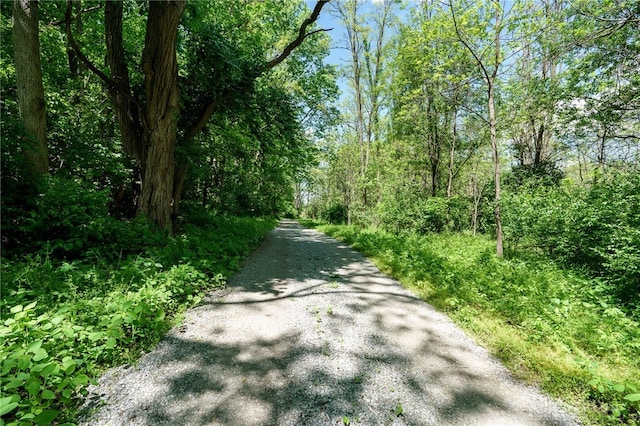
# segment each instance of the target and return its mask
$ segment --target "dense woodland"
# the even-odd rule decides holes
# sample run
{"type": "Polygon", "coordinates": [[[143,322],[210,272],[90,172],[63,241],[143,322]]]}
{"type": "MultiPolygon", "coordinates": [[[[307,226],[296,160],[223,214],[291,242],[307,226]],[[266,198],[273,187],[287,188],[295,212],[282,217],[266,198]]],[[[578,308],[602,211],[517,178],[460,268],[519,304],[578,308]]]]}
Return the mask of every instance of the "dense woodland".
{"type": "Polygon", "coordinates": [[[198,301],[203,291],[221,284],[282,215],[300,216],[339,225],[322,228],[361,249],[487,344],[516,374],[577,406],[585,422],[639,424],[640,385],[640,3],[631,0],[441,1],[332,1],[245,0],[126,2],[13,0],[1,2],[0,106],[2,115],[2,264],[0,413],[9,425],[73,421],[84,387],[106,367],[130,361],[158,341],[182,310],[198,301]],[[325,61],[332,47],[343,52],[340,65],[325,61]],[[331,29],[318,26],[318,18],[327,15],[337,25],[331,29]]]}

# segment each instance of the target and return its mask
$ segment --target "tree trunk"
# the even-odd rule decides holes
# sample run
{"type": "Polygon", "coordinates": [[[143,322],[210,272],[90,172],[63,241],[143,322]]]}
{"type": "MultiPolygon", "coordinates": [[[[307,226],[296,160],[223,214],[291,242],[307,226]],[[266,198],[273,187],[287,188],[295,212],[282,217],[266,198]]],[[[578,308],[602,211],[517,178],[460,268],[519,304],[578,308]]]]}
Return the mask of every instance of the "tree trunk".
{"type": "Polygon", "coordinates": [[[113,81],[118,85],[109,87],[109,92],[120,131],[124,149],[126,153],[134,158],[141,172],[141,176],[144,176],[145,155],[144,146],[142,139],[143,131],[138,105],[134,102],[131,92],[129,73],[124,53],[122,24],[123,14],[123,3],[119,1],[107,1],[105,5],[105,35],[107,51],[107,60],[113,81]]]}
{"type": "Polygon", "coordinates": [[[184,0],[172,1],[150,2],[143,60],[146,99],[145,120],[147,127],[143,140],[146,153],[141,199],[138,208],[138,213],[147,217],[164,229],[170,229],[173,205],[175,166],[174,157],[177,134],[177,126],[179,110],[179,97],[176,48],[177,27],[186,4],[184,0]]]}
{"type": "Polygon", "coordinates": [[[39,31],[37,14],[39,2],[26,0],[13,0],[13,27],[14,55],[17,89],[17,98],[20,115],[26,134],[24,148],[28,171],[33,177],[38,178],[48,173],[48,152],[46,140],[46,115],[38,35],[39,31]]]}
{"type": "MultiPolygon", "coordinates": [[[[138,202],[137,213],[147,217],[164,229],[169,229],[172,224],[172,213],[176,217],[187,168],[181,168],[176,174],[175,155],[179,109],[179,96],[176,47],[177,28],[187,0],[166,0],[149,2],[149,7],[142,63],[145,91],[144,102],[132,95],[127,67],[122,46],[122,2],[107,0],[105,8],[105,27],[107,50],[107,60],[113,77],[108,77],[82,54],[71,33],[71,3],[66,9],[66,30],[71,46],[83,63],[95,74],[101,78],[109,89],[121,132],[125,151],[136,159],[140,170],[142,185],[141,195],[138,202]]],[[[281,54],[267,63],[259,73],[247,75],[246,79],[255,79],[265,71],[281,63],[309,36],[323,30],[306,31],[308,27],[317,21],[321,9],[330,0],[318,0],[311,15],[301,24],[297,37],[287,45],[281,54]]],[[[201,116],[191,129],[185,130],[186,139],[191,139],[203,129],[215,110],[228,99],[232,92],[227,92],[208,101],[201,116]]]]}
{"type": "Polygon", "coordinates": [[[494,211],[496,227],[496,253],[498,257],[503,257],[503,241],[500,206],[501,193],[500,182],[500,165],[498,145],[497,134],[497,126],[495,108],[495,97],[494,92],[495,86],[494,81],[489,82],[488,99],[490,130],[494,171],[495,196],[494,201],[494,211]]]}
{"type": "Polygon", "coordinates": [[[451,113],[452,117],[451,122],[452,120],[452,141],[450,146],[449,157],[448,177],[447,182],[447,198],[451,198],[452,196],[453,181],[455,176],[454,172],[455,160],[455,153],[457,137],[457,110],[454,109],[451,113]]]}

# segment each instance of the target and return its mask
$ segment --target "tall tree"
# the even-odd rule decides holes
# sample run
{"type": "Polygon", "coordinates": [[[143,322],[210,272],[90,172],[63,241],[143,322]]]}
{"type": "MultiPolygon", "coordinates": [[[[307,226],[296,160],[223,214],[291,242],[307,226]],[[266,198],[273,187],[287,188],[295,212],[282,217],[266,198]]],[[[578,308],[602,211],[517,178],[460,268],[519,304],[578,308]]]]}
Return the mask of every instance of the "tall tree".
{"type": "Polygon", "coordinates": [[[14,55],[17,89],[17,97],[21,120],[24,126],[25,134],[23,148],[27,163],[28,170],[35,178],[44,175],[48,172],[48,158],[45,103],[39,43],[38,0],[13,0],[13,31],[14,55]]]}
{"type": "Polygon", "coordinates": [[[564,59],[567,66],[563,81],[564,97],[560,114],[566,125],[566,137],[586,160],[600,169],[616,164],[628,164],[640,157],[640,131],[638,116],[640,109],[640,35],[640,12],[638,1],[625,0],[613,2],[605,1],[581,1],[572,2],[567,10],[570,23],[564,48],[567,52],[564,59]]]}
{"type": "Polygon", "coordinates": [[[472,86],[477,79],[473,59],[465,48],[458,43],[451,43],[457,39],[448,12],[441,5],[425,3],[413,11],[409,22],[402,26],[397,38],[398,50],[395,63],[393,108],[392,112],[394,137],[407,139],[411,146],[415,147],[410,162],[420,168],[424,176],[421,189],[432,197],[441,195],[444,177],[446,176],[446,196],[451,198],[454,181],[477,147],[478,137],[464,138],[462,124],[468,113],[464,110],[469,108],[476,97],[472,86]]]}
{"type": "Polygon", "coordinates": [[[389,46],[387,42],[388,31],[393,22],[393,1],[386,0],[373,5],[373,10],[368,13],[364,11],[366,4],[360,0],[339,0],[334,5],[334,13],[344,26],[346,33],[346,46],[350,56],[346,74],[353,93],[353,118],[350,125],[355,133],[355,139],[359,147],[360,165],[360,196],[363,206],[367,207],[371,202],[368,189],[369,187],[367,174],[370,168],[373,144],[381,140],[381,114],[384,103],[386,82],[386,68],[389,57],[389,46]]]}
{"type": "Polygon", "coordinates": [[[472,40],[470,35],[458,24],[456,7],[451,0],[449,4],[455,30],[459,40],[469,51],[474,58],[486,86],[486,98],[488,114],[487,122],[489,127],[494,167],[493,173],[495,190],[494,195],[494,213],[496,228],[496,256],[503,257],[503,245],[502,224],[500,212],[500,200],[501,196],[500,179],[500,160],[496,106],[496,94],[498,73],[504,60],[502,52],[502,36],[504,21],[504,9],[498,0],[492,0],[488,6],[487,17],[488,22],[481,22],[481,26],[488,29],[487,40],[472,40]],[[485,52],[489,52],[488,57],[483,56],[485,52]]]}
{"type": "Polygon", "coordinates": [[[176,143],[179,131],[185,140],[191,140],[203,130],[216,110],[234,95],[239,86],[247,86],[266,71],[280,64],[309,36],[321,30],[307,30],[317,20],[322,7],[330,0],[319,0],[310,15],[301,23],[296,37],[283,48],[279,54],[272,59],[245,70],[239,81],[217,93],[210,93],[202,97],[197,118],[189,123],[188,128],[178,130],[180,106],[176,37],[179,23],[186,6],[186,0],[166,0],[149,3],[146,33],[142,62],[142,71],[144,78],[144,96],[137,96],[131,89],[128,76],[128,67],[122,45],[122,7],[109,0],[105,9],[105,26],[107,41],[107,57],[111,71],[110,77],[87,60],[73,40],[70,26],[71,16],[71,1],[67,9],[67,34],[77,54],[89,68],[106,82],[111,93],[126,152],[135,156],[142,179],[141,197],[138,206],[138,213],[148,217],[163,228],[170,228],[176,217],[187,168],[182,166],[176,171],[175,157],[176,143]]]}

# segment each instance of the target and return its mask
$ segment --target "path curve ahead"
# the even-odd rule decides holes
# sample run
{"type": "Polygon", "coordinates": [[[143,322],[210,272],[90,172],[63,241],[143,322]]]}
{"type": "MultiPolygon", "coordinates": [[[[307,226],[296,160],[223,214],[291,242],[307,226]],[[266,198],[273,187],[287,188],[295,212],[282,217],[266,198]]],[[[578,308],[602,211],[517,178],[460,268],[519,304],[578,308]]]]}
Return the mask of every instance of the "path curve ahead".
{"type": "Polygon", "coordinates": [[[137,366],[117,369],[104,376],[93,391],[93,405],[99,398],[102,405],[85,425],[341,425],[347,417],[352,425],[572,425],[579,423],[541,393],[514,380],[502,366],[441,314],[377,270],[367,259],[335,240],[313,230],[304,229],[294,221],[283,221],[230,281],[228,290],[213,292],[202,305],[189,311],[182,326],[173,329],[155,350],[145,355],[137,366]]]}

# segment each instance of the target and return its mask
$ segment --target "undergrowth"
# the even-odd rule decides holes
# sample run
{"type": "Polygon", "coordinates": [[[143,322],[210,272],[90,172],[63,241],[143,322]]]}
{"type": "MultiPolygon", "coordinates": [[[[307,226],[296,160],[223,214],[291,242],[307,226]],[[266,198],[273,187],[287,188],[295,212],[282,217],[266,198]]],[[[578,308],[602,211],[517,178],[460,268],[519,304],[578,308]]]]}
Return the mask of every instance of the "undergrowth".
{"type": "MultiPolygon", "coordinates": [[[[199,302],[205,291],[224,285],[227,277],[239,266],[240,262],[276,223],[273,219],[221,217],[203,213],[175,236],[169,236],[144,224],[131,222],[131,237],[139,235],[147,244],[131,241],[131,247],[138,247],[116,257],[103,251],[99,246],[86,248],[85,255],[73,259],[56,257],[51,247],[46,245],[36,253],[2,260],[2,287],[0,337],[0,390],[0,425],[45,424],[72,424],[77,417],[78,404],[88,385],[106,368],[135,361],[141,353],[155,345],[186,308],[199,302]]],[[[126,247],[125,241],[119,241],[117,247],[126,247]]]]}
{"type": "Polygon", "coordinates": [[[597,424],[640,424],[639,404],[640,392],[640,307],[620,307],[607,284],[570,270],[561,269],[548,259],[518,253],[501,260],[494,255],[495,243],[487,238],[459,234],[401,235],[350,226],[323,225],[318,228],[331,236],[339,238],[373,259],[380,268],[414,290],[427,301],[444,311],[485,345],[519,377],[541,386],[546,392],[577,407],[586,422],[597,424]]]}

